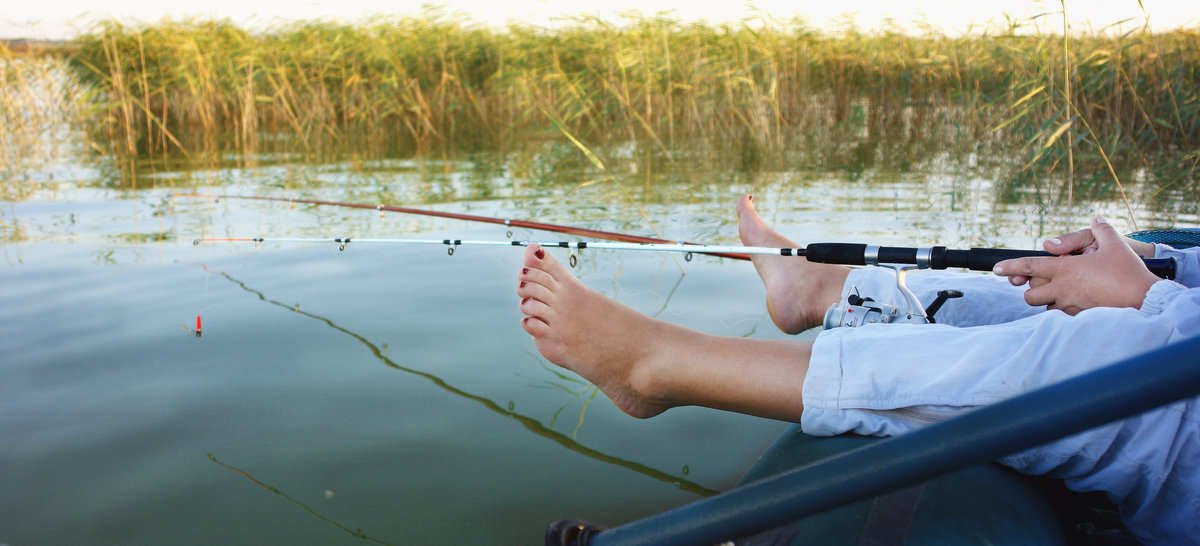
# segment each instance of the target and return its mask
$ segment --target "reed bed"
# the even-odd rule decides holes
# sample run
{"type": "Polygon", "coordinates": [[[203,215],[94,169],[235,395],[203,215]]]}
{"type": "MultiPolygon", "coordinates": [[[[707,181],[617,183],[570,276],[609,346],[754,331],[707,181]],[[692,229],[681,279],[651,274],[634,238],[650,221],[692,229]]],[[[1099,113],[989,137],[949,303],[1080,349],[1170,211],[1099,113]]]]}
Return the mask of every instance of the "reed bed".
{"type": "Polygon", "coordinates": [[[58,47],[47,49],[34,44],[23,44],[12,48],[0,43],[0,199],[12,201],[24,199],[33,192],[53,185],[55,173],[69,170],[79,152],[78,147],[89,142],[83,137],[79,121],[92,117],[91,108],[98,99],[98,90],[81,85],[73,76],[58,47]]]}
{"type": "Polygon", "coordinates": [[[706,140],[718,146],[747,141],[766,153],[787,148],[796,132],[842,128],[867,134],[883,130],[908,132],[919,137],[1002,141],[1015,145],[1015,179],[1067,171],[1065,184],[1113,184],[1125,177],[1166,180],[1165,184],[1194,184],[1200,155],[1200,33],[1189,30],[1155,33],[1144,27],[1127,33],[1025,34],[1016,25],[958,36],[814,29],[798,21],[717,25],[686,23],[663,17],[632,18],[620,25],[587,18],[553,30],[519,25],[494,31],[432,12],[420,17],[379,18],[358,23],[298,22],[251,31],[226,21],[184,20],[133,25],[104,21],[75,41],[69,59],[75,77],[100,93],[89,121],[113,150],[125,154],[195,152],[218,145],[253,151],[268,142],[290,137],[311,153],[338,142],[376,153],[505,147],[522,140],[565,137],[584,149],[608,141],[645,140],[666,154],[678,140],[706,140]]]}

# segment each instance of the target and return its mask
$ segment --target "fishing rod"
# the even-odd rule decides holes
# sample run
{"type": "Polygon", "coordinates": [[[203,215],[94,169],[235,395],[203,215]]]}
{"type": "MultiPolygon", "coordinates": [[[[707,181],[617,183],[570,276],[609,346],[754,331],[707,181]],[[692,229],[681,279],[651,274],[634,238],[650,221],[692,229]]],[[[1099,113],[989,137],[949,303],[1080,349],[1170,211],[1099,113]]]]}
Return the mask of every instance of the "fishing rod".
{"type": "MultiPolygon", "coordinates": [[[[978,248],[955,250],[940,246],[918,248],[881,246],[847,243],[815,243],[803,248],[779,248],[755,253],[805,257],[812,262],[849,265],[903,264],[932,269],[963,268],[978,271],[991,271],[996,263],[1007,259],[1025,257],[1053,256],[1045,251],[978,248]]],[[[634,244],[630,246],[608,248],[619,250],[651,250],[705,254],[748,261],[751,247],[707,245],[555,224],[394,206],[297,198],[219,194],[179,194],[172,197],[188,198],[253,200],[343,207],[384,211],[504,225],[509,228],[508,237],[512,236],[511,227],[518,227],[634,244]],[[646,248],[655,245],[663,245],[657,248],[646,248]]],[[[1171,259],[1144,259],[1152,272],[1162,278],[1174,279],[1175,265],[1171,259]]],[[[539,244],[553,247],[602,248],[598,242],[586,243],[552,242],[539,244]]],[[[342,249],[350,238],[338,239],[285,240],[271,239],[276,242],[336,242],[342,249]]],[[[207,237],[196,242],[243,241],[262,243],[267,240],[262,238],[219,239],[207,237]]],[[[525,246],[508,242],[471,242],[473,244],[525,246]]],[[[355,239],[355,242],[390,242],[383,239],[355,239]]],[[[423,244],[410,240],[393,240],[410,244],[423,244]]],[[[439,244],[451,244],[442,239],[439,244]]]]}
{"type": "MultiPolygon", "coordinates": [[[[442,239],[368,238],[349,238],[245,237],[239,238],[197,238],[192,243],[250,242],[258,246],[268,243],[335,243],[342,251],[351,243],[378,244],[444,245],[451,256],[459,246],[507,246],[524,247],[535,244],[545,247],[578,250],[592,249],[632,251],[681,252],[690,260],[692,254],[723,255],[733,254],[787,256],[805,257],[809,262],[858,266],[895,264],[913,266],[918,269],[936,269],[961,268],[978,271],[992,271],[996,263],[1012,258],[1054,256],[1044,251],[988,248],[973,248],[966,250],[949,249],[943,246],[923,247],[894,247],[849,243],[814,243],[802,248],[712,245],[682,242],[636,243],[588,241],[480,240],[442,239]]],[[[1142,258],[1150,271],[1161,278],[1175,279],[1175,260],[1171,258],[1142,258]]]]}
{"type": "Polygon", "coordinates": [[[590,249],[636,251],[681,252],[685,253],[685,259],[691,261],[691,254],[726,255],[732,253],[747,255],[781,255],[784,251],[789,253],[784,255],[802,255],[805,249],[789,249],[766,247],[707,245],[680,241],[672,244],[665,243],[635,243],[590,241],[489,240],[437,239],[377,238],[316,238],[288,237],[268,238],[264,237],[246,238],[199,238],[194,240],[192,244],[231,242],[253,242],[258,248],[267,243],[335,243],[342,250],[352,243],[379,244],[446,245],[448,254],[453,255],[458,246],[494,246],[525,247],[535,244],[545,247],[579,250],[590,249]],[[797,251],[802,254],[790,254],[797,251]]]}
{"type": "MultiPolygon", "coordinates": [[[[507,219],[476,215],[403,207],[380,204],[374,205],[359,203],[297,198],[216,194],[179,194],[172,198],[229,199],[282,202],[376,210],[380,212],[391,212],[503,225],[509,228],[508,237],[512,236],[512,228],[517,227],[629,243],[662,244],[673,244],[678,242],[665,239],[633,235],[629,234],[517,219],[507,219]]],[[[714,252],[708,253],[721,257],[744,260],[749,260],[749,256],[738,251],[732,252],[714,252]]],[[[684,245],[694,245],[685,241],[684,245]]]]}
{"type": "MultiPolygon", "coordinates": [[[[696,253],[747,260],[753,255],[803,256],[810,262],[859,266],[883,266],[895,271],[897,288],[905,302],[905,309],[853,293],[844,301],[833,304],[825,314],[824,328],[851,327],[875,323],[905,323],[926,324],[935,322],[934,315],[948,299],[962,297],[958,290],[939,290],[935,300],[925,308],[905,284],[906,270],[961,268],[978,271],[992,271],[996,263],[1012,258],[1054,256],[1046,251],[982,248],[955,250],[942,246],[920,247],[892,247],[851,243],[814,243],[802,248],[751,247],[706,245],[552,224],[391,206],[304,199],[234,195],[184,194],[177,197],[255,200],[337,206],[385,211],[507,225],[509,241],[465,241],[460,239],[294,238],[204,238],[193,241],[197,245],[203,242],[251,242],[260,248],[266,241],[289,243],[336,243],[342,251],[349,243],[437,244],[447,246],[447,253],[453,255],[458,246],[527,246],[532,244],[571,249],[569,263],[573,268],[579,262],[575,252],[586,248],[620,250],[683,252],[686,262],[696,253]],[[614,243],[579,241],[511,241],[513,226],[618,241],[614,243]]],[[[1143,259],[1148,269],[1160,278],[1175,279],[1175,259],[1143,259]]]]}

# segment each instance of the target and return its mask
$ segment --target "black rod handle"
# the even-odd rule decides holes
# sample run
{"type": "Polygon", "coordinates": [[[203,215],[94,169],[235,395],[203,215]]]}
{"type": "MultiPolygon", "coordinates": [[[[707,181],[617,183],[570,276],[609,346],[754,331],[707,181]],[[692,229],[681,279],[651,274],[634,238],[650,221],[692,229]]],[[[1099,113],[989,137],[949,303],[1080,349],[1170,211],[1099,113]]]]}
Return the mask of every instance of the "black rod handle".
{"type": "MultiPolygon", "coordinates": [[[[816,243],[806,246],[805,258],[812,262],[848,265],[871,265],[881,263],[924,265],[934,269],[944,269],[949,267],[962,268],[979,271],[991,271],[997,262],[1014,258],[1054,256],[1046,251],[985,248],[973,248],[969,250],[954,250],[939,246],[922,248],[873,246],[855,243],[816,243]]],[[[1177,271],[1174,258],[1142,258],[1148,269],[1159,278],[1174,279],[1177,271]]]]}
{"type": "MultiPolygon", "coordinates": [[[[984,248],[973,248],[966,251],[946,250],[946,267],[961,267],[978,271],[992,271],[997,262],[1009,259],[1027,257],[1047,257],[1055,255],[1045,251],[984,248]]],[[[1176,274],[1176,262],[1174,258],[1142,258],[1147,268],[1158,277],[1166,279],[1174,279],[1176,274]]]]}

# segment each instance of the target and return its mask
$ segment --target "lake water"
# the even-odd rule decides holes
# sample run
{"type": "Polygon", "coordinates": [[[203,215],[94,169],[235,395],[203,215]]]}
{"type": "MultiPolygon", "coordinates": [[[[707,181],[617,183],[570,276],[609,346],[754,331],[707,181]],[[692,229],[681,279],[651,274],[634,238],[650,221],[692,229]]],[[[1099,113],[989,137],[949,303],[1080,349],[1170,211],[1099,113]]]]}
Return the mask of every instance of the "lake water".
{"type": "MultiPolygon", "coordinates": [[[[728,489],[787,424],[697,408],[680,408],[646,421],[626,417],[582,380],[545,362],[520,328],[515,287],[519,249],[462,247],[451,257],[439,246],[299,244],[191,243],[198,237],[375,237],[505,239],[504,227],[365,210],[228,199],[178,197],[190,193],[257,195],[378,203],[556,223],[717,244],[736,244],[734,202],[749,190],[770,223],[800,242],[838,241],[901,245],[1032,247],[1070,223],[1034,191],[1002,189],[984,160],[931,147],[914,156],[904,148],[858,142],[875,161],[843,163],[800,151],[766,165],[653,154],[634,144],[603,149],[609,177],[596,171],[570,144],[534,144],[515,151],[428,158],[365,159],[348,156],[314,160],[284,153],[233,154],[189,162],[146,159],[134,165],[90,153],[68,135],[34,145],[26,162],[7,165],[0,224],[0,544],[172,544],[359,543],[353,532],[390,544],[538,544],[548,522],[569,516],[612,526],[728,489]]],[[[748,262],[668,254],[587,250],[575,271],[589,285],[644,313],[707,332],[779,339],[765,312],[762,288],[748,262]]],[[[1139,211],[1141,228],[1196,223],[1192,204],[1139,211]]],[[[1098,211],[1122,225],[1123,207],[1109,198],[1078,204],[1074,224],[1098,211]]],[[[562,235],[516,230],[517,239],[560,240],[562,235]]]]}

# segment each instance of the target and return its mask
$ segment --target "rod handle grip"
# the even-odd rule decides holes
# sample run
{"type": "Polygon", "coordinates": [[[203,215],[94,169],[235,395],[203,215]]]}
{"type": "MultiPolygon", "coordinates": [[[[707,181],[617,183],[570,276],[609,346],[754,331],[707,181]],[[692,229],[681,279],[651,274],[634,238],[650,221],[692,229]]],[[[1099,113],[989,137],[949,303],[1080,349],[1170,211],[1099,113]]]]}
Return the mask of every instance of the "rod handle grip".
{"type": "Polygon", "coordinates": [[[814,243],[808,245],[805,250],[805,258],[812,262],[847,265],[867,265],[865,261],[865,252],[867,245],[854,243],[814,243]]]}
{"type": "MultiPolygon", "coordinates": [[[[871,263],[918,264],[918,256],[923,250],[928,260],[928,266],[933,269],[962,268],[978,271],[992,271],[996,263],[1009,259],[1027,257],[1047,257],[1053,255],[1046,251],[985,248],[973,248],[969,250],[956,250],[937,247],[922,249],[907,247],[873,247],[871,263]]],[[[867,258],[868,245],[856,243],[814,243],[807,246],[804,255],[811,262],[847,265],[869,265],[867,258]]],[[[1159,278],[1175,279],[1176,265],[1174,258],[1142,258],[1148,269],[1159,278]]]]}
{"type": "MultiPolygon", "coordinates": [[[[1044,251],[983,248],[973,248],[967,251],[951,250],[946,251],[946,267],[964,267],[968,269],[979,271],[991,271],[998,262],[1009,259],[1027,257],[1047,257],[1055,255],[1044,251]]],[[[1176,273],[1176,262],[1174,258],[1142,258],[1147,268],[1155,275],[1161,278],[1174,280],[1176,273]]]]}

